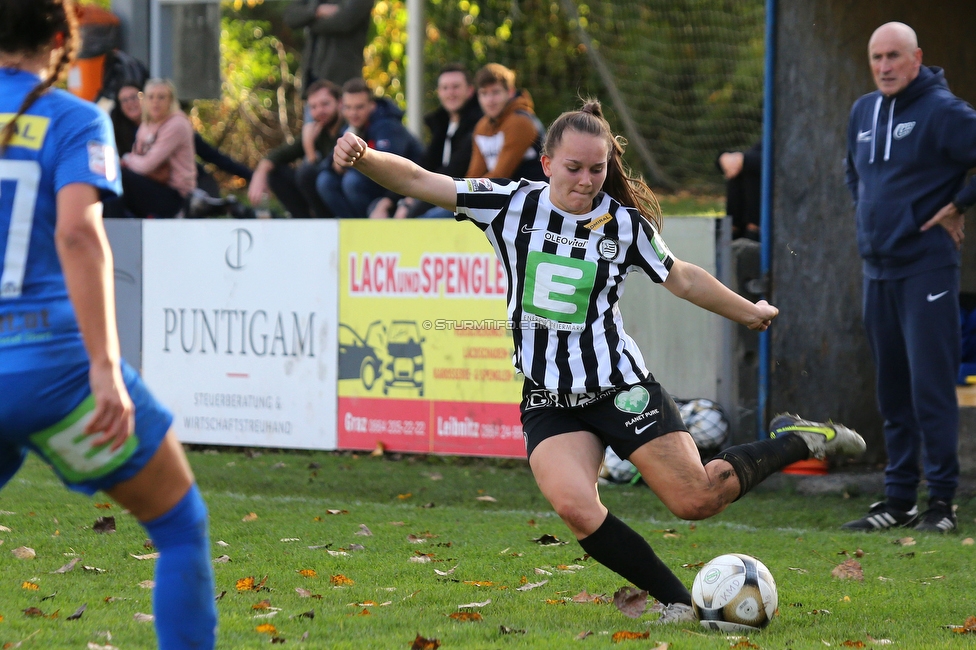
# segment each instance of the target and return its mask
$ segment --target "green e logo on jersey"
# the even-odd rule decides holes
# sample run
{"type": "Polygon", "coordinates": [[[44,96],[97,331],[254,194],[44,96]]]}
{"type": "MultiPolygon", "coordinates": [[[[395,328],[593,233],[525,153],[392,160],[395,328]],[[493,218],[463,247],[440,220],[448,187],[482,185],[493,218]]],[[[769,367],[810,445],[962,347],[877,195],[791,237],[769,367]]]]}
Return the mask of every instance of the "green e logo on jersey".
{"type": "Polygon", "coordinates": [[[538,251],[532,251],[527,254],[522,307],[524,311],[556,322],[580,324],[585,321],[590,295],[594,285],[597,267],[596,262],[560,256],[538,251]]]}

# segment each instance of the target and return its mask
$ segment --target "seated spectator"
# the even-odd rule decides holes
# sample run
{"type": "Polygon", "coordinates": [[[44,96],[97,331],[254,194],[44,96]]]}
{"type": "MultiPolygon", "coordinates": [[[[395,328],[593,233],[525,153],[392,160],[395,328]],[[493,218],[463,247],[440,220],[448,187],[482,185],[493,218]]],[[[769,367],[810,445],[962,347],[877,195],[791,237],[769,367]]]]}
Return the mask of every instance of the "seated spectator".
{"type": "MultiPolygon", "coordinates": [[[[118,90],[110,115],[114,130],[117,150],[121,156],[132,151],[134,146],[136,133],[142,121],[143,109],[143,94],[137,82],[124,81],[118,90]]],[[[194,132],[193,137],[195,154],[201,159],[232,175],[240,177],[249,182],[252,172],[248,167],[226,155],[203,139],[198,133],[194,132]]],[[[220,197],[220,189],[214,177],[197,160],[197,186],[211,196],[220,197]]]]}
{"type": "Polygon", "coordinates": [[[115,97],[114,105],[110,112],[110,117],[113,124],[116,146],[120,156],[131,151],[135,142],[136,133],[142,121],[143,101],[141,86],[133,82],[125,82],[119,89],[115,97]]]}
{"type": "MultiPolygon", "coordinates": [[[[483,114],[474,91],[471,76],[462,64],[448,64],[442,68],[438,76],[437,93],[440,106],[423,118],[430,132],[431,139],[419,164],[426,169],[452,177],[463,177],[467,171],[472,153],[472,135],[475,126],[483,114]]],[[[420,217],[429,218],[454,216],[450,211],[413,198],[401,198],[393,218],[411,218],[420,217]]],[[[392,207],[392,196],[389,200],[392,207]]]]}
{"type": "Polygon", "coordinates": [[[339,109],[341,98],[341,89],[330,81],[318,80],[311,85],[306,103],[311,119],[303,125],[301,138],[273,149],[258,163],[250,182],[248,197],[252,205],[259,205],[270,190],[294,218],[333,217],[333,213],[319,196],[316,190],[316,180],[324,162],[330,157],[342,124],[339,109]],[[297,167],[290,164],[299,160],[297,167]]]}
{"type": "MultiPolygon", "coordinates": [[[[362,79],[353,79],[345,83],[342,89],[342,113],[347,125],[342,132],[351,131],[363,138],[371,148],[405,157],[413,161],[418,161],[423,152],[423,146],[402,124],[403,112],[386,97],[376,98],[362,79]]],[[[358,171],[334,163],[330,154],[327,166],[319,173],[316,184],[319,195],[336,217],[366,218],[375,202],[386,195],[385,189],[358,171]]]]}
{"type": "Polygon", "coordinates": [[[479,177],[538,180],[546,180],[540,160],[544,127],[534,114],[532,99],[526,90],[517,90],[515,83],[515,72],[497,63],[489,63],[479,70],[475,77],[478,99],[484,115],[475,127],[473,152],[465,177],[479,177]]]}
{"type": "Polygon", "coordinates": [[[726,179],[726,213],[732,217],[733,227],[733,238],[745,237],[756,241],[760,240],[760,225],[762,148],[761,140],[745,151],[722,151],[715,163],[726,179]]]}
{"type": "Polygon", "coordinates": [[[188,197],[197,186],[197,178],[192,127],[188,118],[180,109],[175,88],[169,80],[153,79],[146,83],[142,121],[137,131],[132,151],[123,155],[120,162],[123,193],[121,200],[107,202],[105,208],[106,216],[123,216],[127,214],[142,218],[171,218],[181,215],[188,197]]]}

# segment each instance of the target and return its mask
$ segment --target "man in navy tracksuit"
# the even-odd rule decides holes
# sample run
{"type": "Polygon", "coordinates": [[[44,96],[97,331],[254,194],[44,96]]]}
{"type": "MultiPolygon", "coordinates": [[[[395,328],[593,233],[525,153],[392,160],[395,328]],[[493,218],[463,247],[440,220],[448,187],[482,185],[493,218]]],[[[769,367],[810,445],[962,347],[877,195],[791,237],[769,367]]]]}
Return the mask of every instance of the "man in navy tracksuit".
{"type": "Polygon", "coordinates": [[[954,386],[960,359],[959,283],[960,247],[963,237],[963,212],[976,202],[976,179],[964,186],[966,172],[976,165],[976,110],[950,92],[940,68],[922,66],[922,53],[913,30],[902,23],[888,23],[876,29],[869,43],[869,60],[878,90],[855,101],[848,126],[847,182],[856,206],[858,248],[863,261],[864,321],[877,370],[877,392],[889,461],[885,481],[886,500],[873,505],[866,517],[844,524],[844,529],[877,530],[898,526],[914,526],[917,531],[949,532],[957,528],[952,503],[958,481],[958,405],[954,386]],[[919,516],[916,503],[921,461],[930,496],[929,509],[919,516]]]}

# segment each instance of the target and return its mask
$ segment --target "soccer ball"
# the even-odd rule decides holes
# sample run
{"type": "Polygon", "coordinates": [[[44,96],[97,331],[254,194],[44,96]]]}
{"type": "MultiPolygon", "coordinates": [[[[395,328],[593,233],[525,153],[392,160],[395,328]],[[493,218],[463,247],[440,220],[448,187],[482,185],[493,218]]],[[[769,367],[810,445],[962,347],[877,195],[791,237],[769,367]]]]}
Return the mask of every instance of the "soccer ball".
{"type": "Polygon", "coordinates": [[[726,554],[717,557],[704,565],[695,578],[692,590],[692,601],[694,610],[703,627],[730,632],[752,632],[766,627],[777,609],[778,599],[776,586],[773,577],[765,565],[757,559],[743,554],[726,554]]]}
{"type": "Polygon", "coordinates": [[[705,454],[711,454],[717,452],[725,442],[728,436],[729,423],[719,405],[707,399],[697,398],[686,402],[678,402],[679,412],[685,425],[688,429],[700,451],[705,454]]]}
{"type": "Polygon", "coordinates": [[[614,483],[627,483],[633,480],[636,476],[638,472],[635,466],[627,460],[621,458],[614,452],[612,448],[607,447],[603,465],[601,469],[600,476],[614,483]]]}

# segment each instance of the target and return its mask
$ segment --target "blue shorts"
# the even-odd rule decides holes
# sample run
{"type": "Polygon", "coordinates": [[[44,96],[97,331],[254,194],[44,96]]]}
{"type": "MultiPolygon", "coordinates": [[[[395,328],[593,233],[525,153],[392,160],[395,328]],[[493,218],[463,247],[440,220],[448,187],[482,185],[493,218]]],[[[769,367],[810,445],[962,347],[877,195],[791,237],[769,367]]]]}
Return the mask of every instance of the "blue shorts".
{"type": "Polygon", "coordinates": [[[152,396],[136,371],[122,360],[122,377],[135,407],[135,431],[128,441],[113,453],[107,446],[94,447],[89,443],[97,436],[82,436],[80,432],[90,417],[94,407],[89,384],[89,363],[84,363],[11,373],[0,373],[0,464],[0,488],[14,475],[30,449],[42,457],[70,489],[91,495],[100,490],[108,489],[138,474],[156,452],[172,423],[173,415],[152,396]]]}

